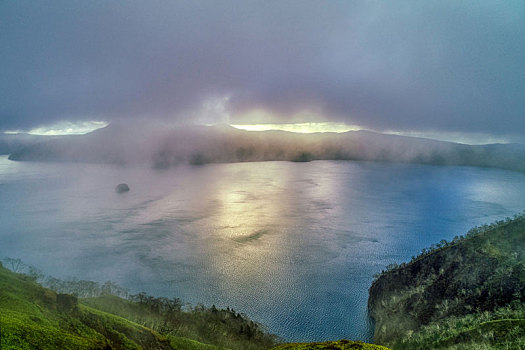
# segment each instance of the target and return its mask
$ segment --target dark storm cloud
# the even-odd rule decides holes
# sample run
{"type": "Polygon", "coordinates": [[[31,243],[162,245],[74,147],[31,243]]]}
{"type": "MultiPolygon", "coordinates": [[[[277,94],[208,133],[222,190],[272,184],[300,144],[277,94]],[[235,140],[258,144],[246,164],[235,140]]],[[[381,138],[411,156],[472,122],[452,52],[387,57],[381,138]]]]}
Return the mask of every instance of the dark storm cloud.
{"type": "Polygon", "coordinates": [[[525,135],[525,43],[525,1],[490,2],[482,1],[369,1],[365,2],[337,1],[53,1],[44,2],[7,0],[0,2],[0,130],[23,129],[60,120],[111,120],[133,118],[155,118],[178,121],[191,119],[206,100],[229,97],[227,105],[232,122],[243,122],[242,113],[255,108],[266,110],[285,123],[292,114],[305,110],[315,111],[329,120],[342,121],[378,130],[461,131],[483,132],[499,135],[525,135]]]}

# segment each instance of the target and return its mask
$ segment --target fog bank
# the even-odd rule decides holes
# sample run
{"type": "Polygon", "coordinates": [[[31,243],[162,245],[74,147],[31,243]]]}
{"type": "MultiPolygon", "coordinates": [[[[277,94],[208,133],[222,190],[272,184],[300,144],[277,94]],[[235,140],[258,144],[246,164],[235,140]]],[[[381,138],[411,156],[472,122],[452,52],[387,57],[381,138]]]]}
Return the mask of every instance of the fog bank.
{"type": "Polygon", "coordinates": [[[488,167],[525,171],[525,146],[520,144],[469,145],[418,138],[383,134],[366,131],[352,131],[344,133],[324,133],[302,134],[283,131],[243,131],[226,125],[206,126],[189,126],[169,128],[161,125],[132,123],[130,124],[114,124],[85,135],[77,135],[57,137],[16,149],[10,155],[10,160],[88,162],[124,164],[133,163],[142,163],[157,168],[164,168],[186,163],[197,165],[209,163],[268,161],[357,160],[417,163],[443,165],[462,165],[488,167]]]}

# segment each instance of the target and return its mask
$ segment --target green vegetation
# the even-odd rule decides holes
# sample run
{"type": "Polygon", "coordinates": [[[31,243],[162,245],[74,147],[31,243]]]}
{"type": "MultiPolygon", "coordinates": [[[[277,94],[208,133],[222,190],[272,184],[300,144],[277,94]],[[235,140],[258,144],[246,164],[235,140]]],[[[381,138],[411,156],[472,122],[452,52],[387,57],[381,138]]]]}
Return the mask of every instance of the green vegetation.
{"type": "Polygon", "coordinates": [[[400,349],[477,349],[525,349],[525,319],[521,318],[525,316],[525,306],[521,305],[514,308],[508,307],[498,309],[491,312],[487,311],[463,316],[452,316],[440,321],[431,323],[423,327],[418,332],[409,332],[403,337],[394,342],[393,349],[400,349]]]}
{"type": "Polygon", "coordinates": [[[44,288],[32,281],[30,277],[13,273],[2,267],[0,273],[0,326],[1,332],[0,349],[109,349],[114,348],[129,349],[150,348],[169,349],[168,340],[156,332],[121,318],[95,310],[78,303],[76,298],[70,295],[60,294],[44,288]]]}
{"type": "Polygon", "coordinates": [[[273,348],[270,350],[287,350],[291,349],[296,350],[324,350],[322,349],[331,350],[362,350],[389,350],[386,347],[378,345],[370,344],[358,341],[340,340],[338,341],[319,342],[311,343],[292,343],[280,345],[273,348]]]}
{"type": "MultiPolygon", "coordinates": [[[[276,337],[263,332],[259,325],[232,310],[219,310],[214,307],[206,308],[201,305],[183,310],[179,299],[155,298],[142,293],[127,300],[110,294],[90,298],[80,299],[70,294],[63,294],[43,287],[35,282],[35,276],[20,274],[8,270],[0,265],[0,349],[7,349],[186,349],[190,350],[237,349],[267,349],[275,344],[276,337]]],[[[19,269],[24,265],[17,259],[6,259],[11,268],[19,269]]],[[[106,283],[98,289],[106,292],[112,284],[106,283]]],[[[74,286],[73,282],[63,283],[69,287],[74,286]]],[[[87,281],[76,281],[81,285],[87,281]]]]}
{"type": "Polygon", "coordinates": [[[260,325],[250,320],[245,316],[238,313],[231,309],[220,310],[213,306],[209,308],[199,305],[185,310],[181,309],[182,303],[177,299],[157,298],[141,293],[131,297],[127,300],[111,295],[82,299],[83,304],[127,319],[155,330],[163,334],[170,334],[193,339],[203,342],[234,349],[267,349],[276,343],[277,337],[264,332],[260,325]]]}
{"type": "Polygon", "coordinates": [[[413,258],[409,263],[391,266],[379,275],[370,288],[369,310],[376,323],[374,341],[390,345],[395,349],[516,349],[525,348],[525,214],[470,230],[466,237],[457,237],[451,242],[443,241],[413,258]]]}

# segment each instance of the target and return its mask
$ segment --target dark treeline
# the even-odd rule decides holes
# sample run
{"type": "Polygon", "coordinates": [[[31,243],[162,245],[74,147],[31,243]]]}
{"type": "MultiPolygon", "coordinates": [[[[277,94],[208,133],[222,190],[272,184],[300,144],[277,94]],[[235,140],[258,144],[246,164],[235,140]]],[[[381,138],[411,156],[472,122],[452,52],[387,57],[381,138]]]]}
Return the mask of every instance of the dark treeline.
{"type": "Polygon", "coordinates": [[[269,334],[264,326],[249,319],[246,315],[228,307],[224,309],[219,309],[214,305],[207,307],[202,304],[192,306],[178,298],[154,297],[143,292],[136,294],[132,294],[126,289],[111,281],[100,283],[92,281],[73,279],[64,280],[45,275],[38,269],[24,263],[21,259],[11,258],[5,258],[2,265],[14,272],[25,275],[62,296],[72,295],[68,299],[96,309],[117,315],[152,329],[161,333],[193,339],[205,343],[233,349],[266,349],[279,342],[279,338],[273,334],[269,334]]]}
{"type": "Polygon", "coordinates": [[[129,290],[111,281],[107,281],[103,283],[99,283],[94,281],[82,280],[72,278],[65,280],[46,275],[39,269],[33,266],[25,264],[21,259],[7,257],[3,259],[3,266],[16,273],[20,273],[30,277],[34,281],[58,293],[70,294],[80,298],[99,297],[99,296],[112,295],[127,299],[133,297],[129,292],[129,290]]]}
{"type": "Polygon", "coordinates": [[[525,220],[525,213],[520,214],[516,214],[512,217],[507,217],[503,220],[499,220],[495,222],[471,228],[465,235],[456,235],[450,242],[444,239],[437,243],[432,244],[427,248],[423,248],[419,254],[415,256],[412,256],[410,261],[398,264],[396,263],[392,263],[388,265],[381,272],[374,274],[374,279],[376,280],[385,274],[397,269],[403,269],[409,264],[428,256],[436,252],[441,249],[446,248],[459,243],[474,236],[479,235],[504,226],[516,220],[525,220]]]}

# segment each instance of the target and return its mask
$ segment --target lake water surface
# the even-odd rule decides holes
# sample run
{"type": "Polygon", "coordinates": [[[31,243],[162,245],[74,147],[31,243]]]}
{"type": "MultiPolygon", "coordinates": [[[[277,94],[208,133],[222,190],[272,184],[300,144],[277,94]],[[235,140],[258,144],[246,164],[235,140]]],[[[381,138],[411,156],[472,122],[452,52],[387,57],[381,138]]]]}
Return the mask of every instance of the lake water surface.
{"type": "Polygon", "coordinates": [[[134,292],[144,291],[157,296],[178,297],[188,302],[231,307],[268,326],[269,330],[289,340],[304,341],[346,338],[371,341],[371,331],[367,316],[367,294],[374,275],[390,263],[407,261],[424,247],[466,232],[470,227],[511,216],[525,209],[525,174],[494,169],[341,161],[316,161],[308,163],[272,162],[181,166],[166,170],[154,170],[146,167],[87,164],[12,162],[0,156],[0,257],[16,257],[58,278],[74,277],[102,282],[112,280],[134,292]],[[113,189],[121,182],[129,183],[132,191],[119,195],[113,189]]]}

